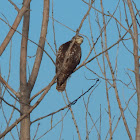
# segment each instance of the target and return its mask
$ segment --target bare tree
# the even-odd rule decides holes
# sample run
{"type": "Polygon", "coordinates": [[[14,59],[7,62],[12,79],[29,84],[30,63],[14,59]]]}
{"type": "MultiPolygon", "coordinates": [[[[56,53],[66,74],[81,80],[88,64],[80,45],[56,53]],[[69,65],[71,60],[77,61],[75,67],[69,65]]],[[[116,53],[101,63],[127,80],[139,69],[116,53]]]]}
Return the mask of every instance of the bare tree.
{"type": "MultiPolygon", "coordinates": [[[[18,8],[17,4],[10,0],[8,0],[11,7],[13,6],[17,12],[17,16],[11,26],[4,14],[2,14],[3,18],[0,17],[1,22],[10,28],[5,37],[1,42],[0,51],[0,55],[2,59],[8,59],[9,63],[9,71],[3,76],[3,71],[4,67],[0,66],[0,105],[3,117],[5,121],[5,125],[0,128],[0,138],[4,139],[10,132],[12,139],[15,139],[15,135],[21,140],[27,140],[32,139],[31,132],[31,127],[33,124],[37,124],[33,138],[33,140],[40,139],[56,128],[57,125],[61,123],[59,138],[61,140],[63,136],[63,132],[65,128],[65,120],[69,113],[72,118],[71,120],[74,125],[77,139],[81,140],[84,139],[89,140],[96,136],[96,139],[107,139],[112,140],[115,133],[121,133],[121,131],[117,132],[116,131],[119,127],[119,123],[123,128],[123,132],[126,132],[127,137],[131,140],[134,139],[134,131],[136,135],[136,140],[140,140],[140,88],[139,57],[139,44],[138,40],[140,23],[139,24],[140,13],[138,9],[138,4],[131,0],[118,0],[114,5],[113,10],[108,10],[105,1],[100,0],[100,3],[94,0],[89,1],[81,0],[80,3],[84,5],[87,9],[85,10],[80,22],[75,30],[66,25],[62,22],[58,21],[54,16],[55,14],[54,1],[44,0],[42,16],[42,23],[40,32],[39,43],[30,39],[29,35],[32,26],[31,21],[33,11],[30,7],[32,6],[31,0],[23,0],[22,7],[18,8]],[[85,38],[87,48],[84,48],[82,61],[79,66],[75,69],[73,73],[79,73],[80,70],[84,71],[80,77],[82,77],[87,85],[79,86],[81,92],[76,94],[70,93],[74,98],[69,97],[69,90],[65,90],[65,92],[61,93],[64,103],[56,109],[44,115],[40,114],[40,117],[32,118],[33,111],[35,110],[40,111],[37,107],[41,103],[43,103],[45,96],[50,92],[54,92],[58,94],[56,90],[52,89],[61,70],[54,74],[45,87],[35,90],[38,84],[37,80],[38,79],[42,61],[50,61],[46,71],[47,72],[51,71],[51,66],[52,64],[55,72],[55,60],[58,48],[57,39],[56,23],[64,28],[65,28],[74,33],[75,36],[80,35],[85,38]],[[9,82],[10,78],[14,76],[11,71],[13,67],[12,63],[11,55],[15,55],[11,48],[8,57],[4,55],[9,46],[12,46],[12,39],[16,33],[21,36],[20,49],[20,61],[15,62],[20,66],[19,72],[20,74],[18,86],[19,86],[18,90],[9,82]],[[46,125],[46,129],[40,133],[41,121],[50,118],[50,123],[46,125]],[[132,67],[125,66],[122,59],[127,59],[127,64],[130,58],[134,59],[134,63],[129,64],[134,66],[132,67]],[[29,56],[28,50],[30,45],[31,42],[35,47],[31,49],[35,52],[36,51],[35,55],[29,56]],[[9,119],[7,118],[5,106],[8,106],[11,113],[9,119]],[[137,117],[135,116],[136,112],[133,112],[131,108],[135,104],[137,111],[137,117]],[[85,124],[83,131],[79,122],[80,118],[85,124]],[[47,32],[50,28],[52,32],[51,41],[47,38],[50,34],[47,32]],[[134,123],[136,120],[136,125],[131,123],[129,118],[133,118],[134,123]],[[57,119],[57,123],[55,120],[57,114],[61,115],[57,119]],[[30,64],[28,59],[35,59],[30,64]],[[129,95],[122,91],[122,89],[130,93],[129,95]],[[19,31],[19,26],[22,26],[22,32],[19,31]],[[134,99],[137,93],[137,103],[134,99]],[[85,114],[80,116],[77,112],[83,114],[83,110],[85,114]],[[7,96],[12,101],[7,101],[7,96]],[[109,122],[106,127],[105,121],[109,122]],[[96,93],[100,93],[99,98],[96,93]],[[13,117],[15,112],[17,117],[13,117]],[[49,23],[53,26],[49,27],[49,23]],[[123,69],[122,71],[121,65],[123,65],[123,69]],[[80,101],[80,105],[76,103],[80,101]],[[16,131],[17,135],[12,130],[16,131]],[[88,86],[90,82],[92,85],[88,86]],[[136,127],[136,133],[134,128],[134,127],[136,127]],[[129,44],[133,44],[130,47],[129,44]],[[102,102],[103,99],[106,102],[102,102]],[[132,76],[134,73],[135,77],[132,76]]],[[[75,40],[70,45],[67,54],[73,46],[75,40]]],[[[67,57],[65,57],[62,69],[66,63],[67,57]]],[[[76,92],[73,82],[72,89],[76,92]]],[[[40,82],[45,79],[45,75],[40,81],[40,82]]],[[[52,97],[50,102],[54,102],[52,97]]],[[[43,111],[46,110],[43,106],[43,111]]]]}
{"type": "Polygon", "coordinates": [[[131,16],[133,28],[133,32],[132,30],[130,30],[130,34],[133,41],[133,47],[134,63],[134,70],[135,76],[136,88],[137,96],[138,104],[137,119],[136,135],[136,140],[138,140],[140,137],[140,114],[139,116],[140,112],[140,108],[139,110],[140,104],[140,81],[139,66],[139,62],[138,47],[139,49],[138,44],[138,33],[136,20],[132,4],[131,0],[127,0],[128,5],[131,16]]]}

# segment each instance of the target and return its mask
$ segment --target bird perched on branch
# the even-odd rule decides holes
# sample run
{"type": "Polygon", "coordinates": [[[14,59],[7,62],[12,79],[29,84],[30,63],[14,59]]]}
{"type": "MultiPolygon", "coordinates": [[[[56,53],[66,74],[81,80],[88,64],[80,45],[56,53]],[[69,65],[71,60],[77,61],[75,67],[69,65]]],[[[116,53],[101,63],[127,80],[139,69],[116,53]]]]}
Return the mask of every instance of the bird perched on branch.
{"type": "Polygon", "coordinates": [[[81,49],[80,45],[81,45],[83,41],[83,37],[81,36],[74,36],[71,41],[69,41],[65,43],[60,46],[58,52],[57,51],[56,62],[56,73],[60,71],[60,73],[57,78],[57,84],[56,89],[60,92],[64,91],[66,87],[66,83],[68,78],[73,72],[76,67],[80,62],[81,58],[81,49]],[[71,49],[70,47],[71,45],[72,45],[71,49]],[[68,49],[70,48],[70,50],[68,49]],[[65,63],[64,61],[65,59],[65,63]]]}

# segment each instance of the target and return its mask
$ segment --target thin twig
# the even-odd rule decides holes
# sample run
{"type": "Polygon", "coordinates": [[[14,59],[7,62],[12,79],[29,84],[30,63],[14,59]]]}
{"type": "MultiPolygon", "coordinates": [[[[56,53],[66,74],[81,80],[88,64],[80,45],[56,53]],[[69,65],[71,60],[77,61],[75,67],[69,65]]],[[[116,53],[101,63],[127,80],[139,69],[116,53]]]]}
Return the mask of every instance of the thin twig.
{"type": "Polygon", "coordinates": [[[7,89],[8,88],[16,97],[19,97],[19,95],[15,90],[11,88],[9,84],[2,78],[1,73],[0,75],[0,79],[1,83],[5,85],[7,89]]]}
{"type": "MultiPolygon", "coordinates": [[[[7,125],[7,129],[8,127],[8,122],[6,117],[5,114],[3,107],[2,105],[2,112],[7,125]]],[[[15,140],[15,139],[11,131],[10,132],[10,133],[12,137],[13,140],[15,140]]],[[[1,140],[4,140],[4,136],[3,139],[1,140]]]]}
{"type": "MultiPolygon", "coordinates": [[[[76,128],[77,133],[78,135],[78,139],[81,140],[81,138],[79,130],[75,117],[72,109],[71,106],[69,107],[72,117],[72,119],[76,128]]],[[[70,102],[66,91],[65,89],[65,94],[67,99],[68,105],[70,102]]],[[[66,103],[66,105],[67,105],[67,104],[66,103]]]]}
{"type": "Polygon", "coordinates": [[[101,117],[102,119],[101,112],[101,103],[100,105],[100,121],[99,125],[100,123],[99,128],[99,135],[98,140],[101,140],[101,117]]]}
{"type": "Polygon", "coordinates": [[[48,42],[46,38],[47,45],[48,44],[55,56],[56,56],[56,54],[49,42],[48,42]]]}
{"type": "Polygon", "coordinates": [[[96,88],[97,88],[100,83],[99,81],[98,85],[96,85],[89,95],[88,97],[87,106],[84,100],[83,99],[84,103],[85,106],[86,110],[86,111],[88,114],[93,124],[92,129],[91,127],[90,132],[89,130],[87,135],[86,133],[86,139],[88,139],[90,133],[94,126],[97,132],[98,136],[100,135],[98,130],[95,124],[96,124],[97,121],[94,123],[93,119],[91,115],[88,110],[88,106],[90,101],[90,98],[92,94],[95,89],[96,88]]]}
{"type": "Polygon", "coordinates": [[[0,97],[0,99],[4,101],[8,106],[12,107],[20,113],[21,113],[21,111],[13,105],[7,102],[4,98],[0,97]]]}
{"type": "MultiPolygon", "coordinates": [[[[30,102],[39,95],[44,91],[46,90],[48,86],[46,86],[46,87],[42,89],[31,97],[30,100],[30,102]]],[[[55,84],[57,82],[52,83],[55,84]]]]}
{"type": "Polygon", "coordinates": [[[63,121],[69,110],[69,108],[64,115],[62,119],[61,117],[61,120],[57,122],[57,123],[52,126],[51,127],[50,129],[38,138],[36,139],[38,140],[42,138],[44,136],[54,128],[61,122],[63,121]]]}
{"type": "Polygon", "coordinates": [[[38,123],[37,128],[35,134],[33,138],[33,140],[35,140],[35,139],[37,135],[37,133],[39,129],[40,123],[38,123]]]}
{"type": "Polygon", "coordinates": [[[53,19],[54,15],[54,11],[53,8],[54,8],[53,4],[53,0],[52,1],[52,22],[53,30],[53,34],[54,38],[53,36],[54,40],[55,50],[57,54],[57,50],[56,39],[55,32],[54,21],[54,17],[53,19]]]}
{"type": "Polygon", "coordinates": [[[10,0],[8,0],[14,7],[17,11],[18,13],[20,10],[16,5],[15,3],[10,0]]]}
{"type": "Polygon", "coordinates": [[[63,116],[61,111],[62,119],[62,125],[60,135],[59,140],[61,140],[61,138],[63,130],[63,116]]]}
{"type": "MultiPolygon", "coordinates": [[[[123,111],[125,111],[127,108],[129,104],[129,103],[134,96],[135,94],[136,96],[136,91],[129,99],[127,102],[127,103],[123,111]]],[[[112,137],[116,129],[121,118],[121,116],[122,118],[121,113],[116,124],[112,132],[112,137]]]]}

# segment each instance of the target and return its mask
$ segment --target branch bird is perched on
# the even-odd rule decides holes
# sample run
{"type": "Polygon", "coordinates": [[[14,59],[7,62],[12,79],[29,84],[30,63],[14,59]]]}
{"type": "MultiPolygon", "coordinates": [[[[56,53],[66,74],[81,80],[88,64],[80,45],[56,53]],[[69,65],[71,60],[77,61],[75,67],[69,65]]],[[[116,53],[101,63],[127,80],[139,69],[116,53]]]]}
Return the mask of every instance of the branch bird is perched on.
{"type": "Polygon", "coordinates": [[[60,92],[64,91],[66,87],[66,83],[68,78],[73,72],[76,67],[80,62],[81,58],[81,49],[80,45],[81,45],[83,41],[83,37],[81,36],[76,36],[76,37],[74,36],[71,41],[69,41],[65,43],[60,46],[58,52],[57,51],[56,62],[56,74],[59,70],[60,72],[60,73],[57,78],[57,84],[56,89],[60,92]],[[74,39],[75,39],[74,43],[69,51],[69,53],[67,53],[68,50],[71,45],[71,43],[72,43],[74,39]],[[67,57],[67,59],[65,65],[63,65],[65,57],[67,57]],[[67,54],[68,56],[65,55],[67,54]]]}

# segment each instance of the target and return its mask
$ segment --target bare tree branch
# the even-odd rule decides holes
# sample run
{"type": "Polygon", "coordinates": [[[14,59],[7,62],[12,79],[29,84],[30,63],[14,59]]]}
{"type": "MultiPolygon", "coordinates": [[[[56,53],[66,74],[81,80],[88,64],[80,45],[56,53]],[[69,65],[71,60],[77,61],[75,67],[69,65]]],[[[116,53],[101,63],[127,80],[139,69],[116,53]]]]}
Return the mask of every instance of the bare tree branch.
{"type": "Polygon", "coordinates": [[[14,7],[19,13],[20,9],[16,6],[16,4],[10,0],[8,0],[14,7]]]}
{"type": "Polygon", "coordinates": [[[35,134],[33,138],[33,140],[35,140],[35,139],[37,135],[37,133],[39,129],[40,123],[38,123],[37,128],[35,134]]]}
{"type": "Polygon", "coordinates": [[[54,38],[53,36],[54,40],[55,50],[57,54],[57,50],[56,39],[55,32],[54,21],[54,17],[53,19],[54,15],[54,9],[53,11],[54,7],[53,4],[53,0],[52,1],[52,22],[53,30],[53,34],[54,38]]]}
{"type": "MultiPolygon", "coordinates": [[[[136,88],[137,94],[138,105],[137,118],[136,134],[136,140],[139,140],[140,138],[140,78],[139,67],[139,63],[138,48],[138,33],[136,21],[134,12],[131,0],[127,0],[128,5],[131,16],[133,27],[133,32],[134,30],[133,36],[135,37],[131,39],[133,39],[133,45],[134,59],[135,75],[136,88]]],[[[131,36],[132,38],[132,33],[131,36]]]]}
{"type": "Polygon", "coordinates": [[[7,105],[12,107],[20,113],[21,113],[21,111],[13,105],[7,102],[4,98],[0,97],[0,99],[4,101],[7,105]]]}
{"type": "Polygon", "coordinates": [[[31,1],[32,0],[26,0],[23,6],[19,12],[12,26],[12,27],[8,33],[6,37],[1,45],[0,50],[0,57],[7,46],[13,35],[14,35],[15,31],[17,28],[22,18],[22,17],[24,14],[28,9],[27,8],[31,1]]]}
{"type": "Polygon", "coordinates": [[[38,138],[36,139],[38,140],[44,136],[54,128],[61,122],[63,121],[69,110],[69,108],[61,119],[62,120],[58,121],[55,125],[51,126],[51,128],[46,132],[38,138]]]}
{"type": "Polygon", "coordinates": [[[38,47],[36,54],[36,57],[33,68],[31,74],[29,78],[28,85],[29,91],[31,92],[35,83],[37,77],[41,62],[43,54],[43,50],[42,49],[44,49],[45,44],[45,40],[47,32],[48,23],[49,19],[49,0],[44,0],[44,4],[43,15],[42,25],[40,37],[39,43],[39,47],[40,45],[41,47],[42,48],[38,47]]]}
{"type": "MultiPolygon", "coordinates": [[[[78,139],[81,140],[80,132],[79,132],[79,129],[72,109],[71,106],[69,107],[72,116],[72,119],[76,128],[77,134],[78,134],[78,139]]],[[[67,99],[68,104],[70,104],[70,102],[66,90],[65,90],[65,94],[67,99]]],[[[65,100],[64,96],[63,96],[64,100],[65,100]]],[[[67,103],[65,102],[66,105],[67,105],[67,103]]],[[[63,94],[62,94],[63,95],[63,94]]]]}
{"type": "MultiPolygon", "coordinates": [[[[114,79],[115,79],[114,70],[113,72],[112,64],[111,64],[108,52],[107,50],[105,53],[105,55],[109,66],[113,81],[113,87],[115,91],[116,97],[116,101],[117,99],[118,104],[122,117],[124,124],[126,130],[130,140],[132,140],[132,137],[129,129],[128,126],[126,119],[124,115],[123,109],[121,103],[118,93],[116,82],[114,79]]],[[[106,28],[104,14],[103,14],[102,13],[103,18],[103,22],[105,29],[104,27],[104,32],[105,44],[106,50],[107,48],[107,37],[106,28]]],[[[102,0],[101,0],[101,4],[102,12],[104,13],[103,4],[102,5],[102,0]]]]}
{"type": "Polygon", "coordinates": [[[1,75],[0,74],[0,79],[1,83],[3,83],[6,87],[7,88],[17,97],[19,97],[19,94],[13,89],[9,86],[7,82],[3,79],[1,75]]]}
{"type": "MultiPolygon", "coordinates": [[[[26,73],[26,69],[27,53],[27,48],[28,38],[27,40],[29,31],[30,14],[30,10],[29,10],[24,14],[23,26],[22,30],[22,33],[23,37],[22,35],[21,45],[20,60],[20,89],[21,95],[26,89],[27,91],[27,81],[26,77],[27,77],[26,73]]],[[[30,9],[30,5],[29,3],[28,9],[30,9]]]]}

